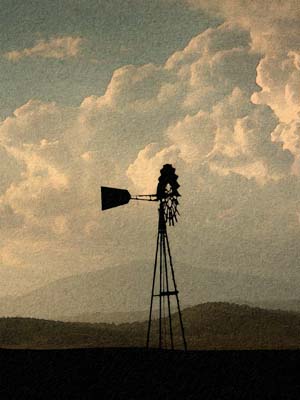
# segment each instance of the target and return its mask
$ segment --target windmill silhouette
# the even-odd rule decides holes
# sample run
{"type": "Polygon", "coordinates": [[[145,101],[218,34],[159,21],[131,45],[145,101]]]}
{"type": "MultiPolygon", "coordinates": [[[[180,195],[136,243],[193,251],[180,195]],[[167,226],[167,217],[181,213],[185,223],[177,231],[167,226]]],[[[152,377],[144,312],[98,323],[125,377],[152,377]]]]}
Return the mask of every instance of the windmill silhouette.
{"type": "Polygon", "coordinates": [[[152,316],[154,300],[158,297],[159,303],[158,334],[158,349],[169,348],[174,349],[174,342],[173,325],[171,309],[171,298],[175,297],[178,314],[180,331],[184,350],[187,349],[181,310],[179,301],[178,290],[175,279],[175,275],[167,231],[167,225],[174,226],[179,215],[178,208],[178,198],[180,195],[178,191],[179,185],[177,181],[178,177],[175,173],[175,168],[170,164],[165,164],[160,171],[161,175],[158,179],[157,191],[156,194],[146,195],[137,195],[133,196],[125,189],[120,189],[105,187],[101,187],[101,191],[102,211],[127,204],[130,200],[153,201],[159,202],[158,215],[158,228],[152,286],[147,334],[146,347],[150,348],[151,330],[153,326],[152,316]]]}

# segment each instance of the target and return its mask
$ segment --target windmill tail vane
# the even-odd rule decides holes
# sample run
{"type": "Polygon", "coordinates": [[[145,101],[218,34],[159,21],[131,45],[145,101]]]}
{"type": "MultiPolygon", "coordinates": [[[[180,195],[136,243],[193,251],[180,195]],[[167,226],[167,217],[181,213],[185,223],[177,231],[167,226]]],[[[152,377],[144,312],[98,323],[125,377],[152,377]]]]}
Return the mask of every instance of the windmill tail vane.
{"type": "Polygon", "coordinates": [[[167,232],[167,225],[174,226],[179,214],[178,209],[180,195],[178,189],[180,186],[177,181],[178,177],[175,173],[175,168],[170,164],[165,164],[160,171],[156,194],[142,195],[138,195],[132,196],[128,190],[106,187],[101,186],[101,195],[102,211],[123,205],[128,204],[130,200],[149,201],[154,201],[159,202],[159,209],[158,228],[155,257],[150,303],[146,347],[149,349],[152,335],[152,343],[156,332],[155,342],[158,338],[158,349],[169,348],[174,349],[175,343],[177,337],[174,337],[174,318],[178,318],[180,334],[185,351],[187,347],[185,338],[183,322],[180,306],[173,264],[167,232]],[[152,321],[152,316],[155,299],[159,300],[158,306],[159,316],[157,329],[155,329],[157,321],[152,321]],[[177,314],[173,315],[171,311],[171,299],[175,298],[176,302],[177,314]]]}

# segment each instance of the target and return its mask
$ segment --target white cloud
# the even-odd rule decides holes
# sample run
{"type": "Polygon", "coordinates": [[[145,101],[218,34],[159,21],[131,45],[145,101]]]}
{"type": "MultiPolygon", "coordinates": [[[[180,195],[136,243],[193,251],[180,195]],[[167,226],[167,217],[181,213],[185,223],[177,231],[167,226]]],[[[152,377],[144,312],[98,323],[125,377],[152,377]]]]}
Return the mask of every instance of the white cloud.
{"type": "Polygon", "coordinates": [[[13,116],[7,118],[0,124],[0,136],[9,154],[25,164],[22,182],[14,182],[5,195],[6,202],[20,213],[24,212],[27,218],[47,218],[62,215],[64,208],[67,212],[78,213],[82,201],[87,207],[99,201],[92,188],[104,181],[118,182],[117,171],[121,176],[128,167],[127,174],[139,188],[149,189],[155,180],[156,173],[164,162],[184,162],[187,168],[196,171],[206,161],[211,169],[223,175],[232,171],[250,178],[255,176],[258,180],[277,179],[287,173],[292,162],[288,151],[284,152],[280,144],[272,141],[271,134],[277,124],[277,119],[266,106],[252,104],[250,98],[256,88],[255,80],[258,55],[251,50],[251,39],[247,31],[235,25],[226,24],[214,29],[210,29],[194,38],[183,50],[170,57],[164,66],[147,65],[143,66],[126,66],[115,71],[104,95],[100,97],[93,96],[86,98],[78,108],[65,108],[53,103],[45,103],[32,100],[16,110],[13,116]],[[148,142],[160,142],[156,148],[148,142]]]}
{"type": "MultiPolygon", "coordinates": [[[[252,94],[259,88],[256,84],[256,69],[260,59],[260,55],[251,49],[251,38],[248,31],[238,26],[227,23],[215,29],[209,29],[192,40],[184,50],[177,52],[167,60],[165,67],[170,74],[176,75],[180,85],[176,85],[182,93],[176,112],[176,117],[169,121],[167,129],[163,131],[169,140],[166,149],[170,146],[176,146],[178,157],[194,170],[205,162],[215,171],[223,175],[232,171],[250,178],[255,177],[260,183],[270,179],[277,179],[289,173],[293,159],[289,151],[284,151],[281,145],[272,141],[272,133],[278,123],[277,117],[267,105],[256,105],[251,102],[252,94]]],[[[143,163],[134,164],[134,166],[143,165],[142,170],[147,169],[143,163]]],[[[153,165],[153,155],[148,162],[153,165]]],[[[131,167],[129,173],[134,178],[131,167]]],[[[156,118],[160,119],[158,111],[156,118]]],[[[145,154],[149,153],[145,147],[145,154]]]]}
{"type": "MultiPolygon", "coordinates": [[[[252,101],[257,104],[270,106],[284,126],[284,134],[280,135],[280,140],[285,148],[291,150],[291,144],[294,140],[294,129],[286,128],[290,124],[292,128],[299,123],[300,107],[300,69],[299,65],[300,43],[299,29],[300,21],[300,9],[298,0],[288,0],[283,2],[279,0],[267,0],[263,2],[256,0],[249,2],[241,0],[227,0],[223,1],[215,0],[187,0],[187,3],[213,13],[217,13],[228,23],[237,24],[246,29],[251,36],[251,48],[260,54],[260,59],[257,69],[256,81],[260,88],[254,91],[252,95],[252,101]]],[[[277,132],[274,137],[278,137],[277,132]]]]}
{"type": "Polygon", "coordinates": [[[281,52],[285,52],[287,48],[298,48],[300,43],[299,34],[299,28],[300,12],[298,0],[288,0],[284,1],[278,0],[267,0],[263,1],[259,0],[246,1],[242,0],[186,0],[187,3],[223,17],[227,21],[239,24],[251,32],[253,47],[259,51],[277,54],[281,52]]]}
{"type": "MultiPolygon", "coordinates": [[[[99,259],[125,258],[139,250],[142,257],[151,251],[145,240],[149,233],[145,228],[145,221],[153,221],[153,208],[144,209],[142,205],[129,205],[126,210],[121,209],[100,213],[99,185],[133,188],[138,194],[155,191],[160,168],[165,163],[175,164],[182,185],[183,233],[178,233],[178,241],[195,246],[195,258],[198,254],[198,237],[207,237],[207,244],[202,242],[207,259],[213,262],[217,250],[227,252],[221,237],[228,223],[232,236],[239,235],[245,239],[242,249],[259,240],[259,220],[265,219],[264,238],[276,231],[281,223],[287,232],[290,228],[297,232],[298,220],[294,194],[288,201],[278,188],[285,186],[291,190],[290,171],[295,153],[297,132],[289,133],[287,126],[283,129],[271,103],[254,104],[250,99],[259,89],[256,82],[258,64],[262,68],[262,55],[253,50],[251,33],[247,29],[229,22],[217,28],[212,28],[194,38],[185,48],[171,56],[164,65],[126,66],[115,71],[104,95],[86,97],[79,107],[70,108],[32,100],[16,110],[14,114],[0,123],[0,140],[7,158],[0,159],[1,166],[11,160],[12,175],[7,177],[0,200],[0,218],[7,224],[11,214],[15,219],[11,231],[3,246],[4,262],[18,265],[20,259],[26,267],[45,268],[48,263],[53,269],[48,274],[52,277],[99,267],[99,259]],[[282,204],[288,202],[290,211],[287,215],[282,204]],[[271,203],[274,192],[278,199],[278,205],[271,203]],[[270,205],[279,213],[275,217],[271,215],[270,205]],[[26,245],[20,249],[20,236],[26,245]]],[[[297,69],[298,61],[296,55],[290,55],[292,68],[297,69]]],[[[266,88],[266,79],[257,81],[266,88]]],[[[289,97],[297,101],[290,88],[289,97]]],[[[151,223],[146,226],[155,235],[151,223]]]]}
{"type": "Polygon", "coordinates": [[[257,82],[262,87],[261,91],[253,94],[252,98],[255,103],[262,104],[267,104],[273,109],[280,119],[282,121],[286,123],[290,122],[295,119],[299,118],[300,112],[300,98],[299,94],[300,86],[300,69],[297,60],[299,57],[300,52],[292,52],[287,49],[286,54],[273,57],[266,55],[261,61],[257,70],[257,82]]]}
{"type": "Polygon", "coordinates": [[[139,153],[136,160],[131,164],[129,166],[127,172],[128,177],[135,183],[136,187],[142,191],[140,194],[156,194],[157,182],[158,177],[160,174],[160,170],[163,165],[167,163],[173,164],[178,161],[178,154],[179,150],[176,146],[172,146],[162,149],[160,149],[158,144],[155,143],[151,143],[142,150],[139,153]]]}
{"type": "Polygon", "coordinates": [[[41,146],[47,142],[44,141],[54,142],[59,139],[61,139],[66,130],[72,127],[75,115],[73,109],[60,107],[53,102],[51,103],[46,103],[36,100],[29,100],[28,102],[14,111],[13,115],[8,117],[1,123],[0,130],[1,139],[9,146],[21,148],[27,145],[41,144],[41,146]]]}
{"type": "Polygon", "coordinates": [[[80,53],[81,49],[84,39],[80,37],[63,36],[61,37],[54,37],[48,40],[42,39],[38,40],[34,46],[30,48],[26,48],[21,50],[16,50],[5,53],[4,55],[7,59],[11,61],[16,62],[23,58],[30,57],[39,57],[46,58],[63,59],[75,57],[80,53]]]}

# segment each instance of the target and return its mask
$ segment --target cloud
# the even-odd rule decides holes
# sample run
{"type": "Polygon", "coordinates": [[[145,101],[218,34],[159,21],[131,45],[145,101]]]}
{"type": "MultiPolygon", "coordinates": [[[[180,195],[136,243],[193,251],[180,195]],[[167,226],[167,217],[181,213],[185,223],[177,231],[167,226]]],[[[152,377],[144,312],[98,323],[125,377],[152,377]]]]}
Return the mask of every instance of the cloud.
{"type": "MultiPolygon", "coordinates": [[[[219,268],[252,268],[252,255],[255,259],[256,271],[264,274],[257,248],[261,251],[271,275],[273,267],[268,260],[272,258],[266,249],[263,254],[262,242],[274,250],[275,243],[282,252],[277,262],[277,273],[280,274],[279,262],[286,262],[290,271],[298,255],[294,252],[288,261],[283,256],[288,236],[295,238],[299,233],[299,226],[297,198],[298,178],[293,176],[297,154],[297,125],[284,125],[271,101],[253,101],[253,94],[267,88],[266,73],[259,75],[265,55],[253,47],[253,36],[247,27],[227,22],[218,27],[209,29],[192,39],[185,48],[171,55],[164,65],[125,66],[115,70],[103,96],[87,96],[78,107],[64,107],[58,104],[32,100],[21,106],[10,116],[0,122],[0,141],[5,155],[0,160],[1,169],[10,159],[11,165],[0,198],[0,218],[7,224],[12,217],[12,226],[1,233],[3,262],[37,269],[51,278],[85,271],[122,260],[151,257],[152,249],[148,244],[148,238],[155,235],[156,208],[152,205],[133,204],[100,214],[100,185],[128,188],[138,194],[155,191],[160,168],[165,162],[174,164],[179,175],[182,214],[181,227],[173,238],[181,261],[185,258],[185,248],[190,249],[188,259],[219,268]],[[224,264],[220,261],[224,254],[224,264]],[[22,239],[26,245],[21,247],[22,239]]],[[[297,69],[298,58],[290,54],[291,68],[297,69]]]]}
{"type": "Polygon", "coordinates": [[[10,186],[13,182],[17,182],[21,180],[21,175],[24,170],[24,164],[21,160],[17,160],[14,156],[10,155],[6,148],[0,144],[0,163],[1,167],[0,184],[0,196],[5,193],[10,186]]]}
{"type": "Polygon", "coordinates": [[[277,114],[281,121],[287,123],[299,118],[300,112],[300,98],[299,94],[300,86],[300,69],[298,61],[300,51],[290,51],[288,48],[285,54],[272,57],[267,54],[261,61],[257,70],[257,81],[261,88],[259,92],[253,94],[252,98],[255,103],[260,104],[268,104],[274,111],[277,114]]]}
{"type": "Polygon", "coordinates": [[[30,48],[26,48],[21,50],[16,50],[5,53],[4,57],[11,61],[16,62],[23,58],[29,57],[33,57],[52,58],[61,60],[63,59],[75,57],[80,53],[81,49],[84,39],[80,37],[63,36],[61,37],[54,37],[48,40],[42,39],[38,40],[34,46],[30,48]]]}
{"type": "MultiPolygon", "coordinates": [[[[175,117],[168,121],[168,127],[163,132],[168,141],[166,149],[173,146],[173,152],[167,151],[168,154],[174,154],[174,145],[177,150],[178,158],[184,161],[188,167],[196,171],[205,161],[209,167],[222,175],[234,172],[249,178],[255,177],[260,183],[270,179],[278,179],[289,173],[293,162],[293,157],[286,146],[284,150],[281,143],[272,141],[272,134],[279,122],[278,118],[267,104],[254,104],[251,99],[253,95],[259,88],[256,83],[257,69],[261,56],[251,48],[251,37],[248,31],[235,24],[226,23],[216,28],[208,30],[194,38],[182,51],[178,51],[167,60],[165,67],[169,73],[177,76],[177,93],[181,91],[175,117]]],[[[129,169],[128,173],[134,180],[137,174],[132,171],[140,164],[143,171],[148,170],[139,158],[129,169]]],[[[155,156],[152,155],[148,162],[155,165],[155,156]]],[[[157,163],[161,157],[161,149],[157,155],[157,163]]],[[[139,154],[148,155],[147,146],[145,152],[139,154]]],[[[159,111],[155,114],[159,117],[159,111]]]]}
{"type": "Polygon", "coordinates": [[[47,103],[37,100],[29,100],[27,103],[21,106],[14,111],[13,115],[8,117],[2,122],[0,127],[1,131],[1,138],[7,145],[20,148],[29,145],[39,144],[43,140],[54,142],[62,137],[65,131],[72,126],[74,115],[73,109],[60,107],[55,102],[47,103]]]}
{"type": "MultiPolygon", "coordinates": [[[[289,172],[292,160],[288,147],[283,150],[281,144],[271,140],[271,135],[278,122],[275,116],[267,106],[253,104],[250,97],[257,88],[255,81],[259,55],[251,50],[251,37],[246,30],[235,25],[225,24],[217,28],[209,29],[192,40],[183,50],[172,55],[163,66],[147,65],[122,67],[115,71],[104,95],[86,97],[78,108],[66,108],[53,103],[46,103],[31,100],[16,110],[12,116],[5,119],[0,126],[0,135],[9,153],[26,166],[22,182],[14,183],[6,193],[6,199],[14,208],[35,218],[50,215],[62,215],[66,203],[70,212],[78,207],[81,201],[90,205],[91,188],[103,179],[117,181],[117,172],[114,177],[112,172],[127,170],[127,175],[140,189],[143,182],[144,189],[153,186],[155,166],[167,162],[181,162],[196,172],[205,161],[211,169],[222,175],[234,172],[259,181],[278,178],[289,172]],[[157,147],[148,144],[158,142],[157,147]]],[[[93,202],[98,199],[93,194],[93,202]]]]}
{"type": "Polygon", "coordinates": [[[161,139],[164,131],[172,121],[176,120],[180,115],[184,116],[184,111],[180,109],[183,95],[182,87],[177,75],[161,66],[156,66],[152,64],[141,66],[135,66],[131,65],[120,68],[115,71],[104,95],[100,97],[92,96],[85,98],[80,107],[80,114],[86,131],[85,135],[90,150],[101,149],[109,158],[116,154],[127,163],[132,160],[132,152],[137,152],[149,143],[149,137],[152,142],[161,139]],[[130,145],[132,150],[130,155],[125,148],[124,144],[130,145]]]}
{"type": "Polygon", "coordinates": [[[259,88],[253,92],[251,100],[256,104],[267,105],[271,108],[285,127],[285,132],[281,137],[284,148],[291,150],[290,144],[294,139],[293,127],[299,123],[300,101],[299,93],[300,87],[300,69],[299,65],[300,43],[299,31],[300,17],[299,1],[295,0],[288,0],[284,2],[277,0],[269,0],[262,2],[258,0],[247,2],[240,0],[211,1],[201,0],[188,0],[187,3],[213,13],[217,14],[230,24],[236,24],[248,31],[251,36],[251,49],[260,55],[257,71],[256,81],[259,88]],[[292,136],[289,138],[289,131],[292,136]],[[291,128],[286,127],[290,124],[291,128]]]}
{"type": "Polygon", "coordinates": [[[130,179],[134,182],[136,187],[142,191],[143,193],[154,194],[156,193],[157,179],[160,174],[160,170],[163,165],[167,163],[173,164],[178,161],[178,157],[179,149],[175,146],[171,146],[166,148],[160,149],[158,143],[151,143],[142,150],[139,153],[136,160],[128,167],[127,174],[130,179]]]}
{"type": "Polygon", "coordinates": [[[278,0],[266,0],[262,2],[259,0],[253,0],[250,2],[242,0],[186,0],[186,3],[212,13],[232,23],[237,23],[242,26],[250,32],[252,37],[252,46],[264,52],[276,53],[285,52],[286,48],[298,48],[300,43],[298,32],[298,25],[300,17],[299,2],[296,0],[288,0],[284,1],[278,0]]]}

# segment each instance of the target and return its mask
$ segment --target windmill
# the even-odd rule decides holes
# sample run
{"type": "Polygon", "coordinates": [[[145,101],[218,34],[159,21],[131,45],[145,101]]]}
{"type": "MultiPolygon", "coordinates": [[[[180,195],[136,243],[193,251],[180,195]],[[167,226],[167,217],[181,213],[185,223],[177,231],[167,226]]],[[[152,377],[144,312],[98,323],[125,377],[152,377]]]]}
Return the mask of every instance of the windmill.
{"type": "Polygon", "coordinates": [[[158,215],[158,228],[152,286],[147,334],[146,347],[150,347],[151,330],[153,326],[152,316],[154,301],[158,297],[159,305],[158,330],[158,349],[169,348],[174,349],[174,342],[173,325],[171,309],[171,298],[175,298],[178,313],[180,333],[184,350],[188,349],[187,348],[181,311],[173,264],[167,230],[167,225],[174,226],[179,215],[178,208],[178,198],[180,195],[178,191],[179,185],[177,181],[178,177],[175,173],[175,168],[170,164],[165,164],[160,171],[156,194],[132,196],[126,189],[120,189],[105,187],[101,187],[101,191],[102,211],[123,205],[128,204],[130,200],[151,201],[159,202],[158,215]]]}

